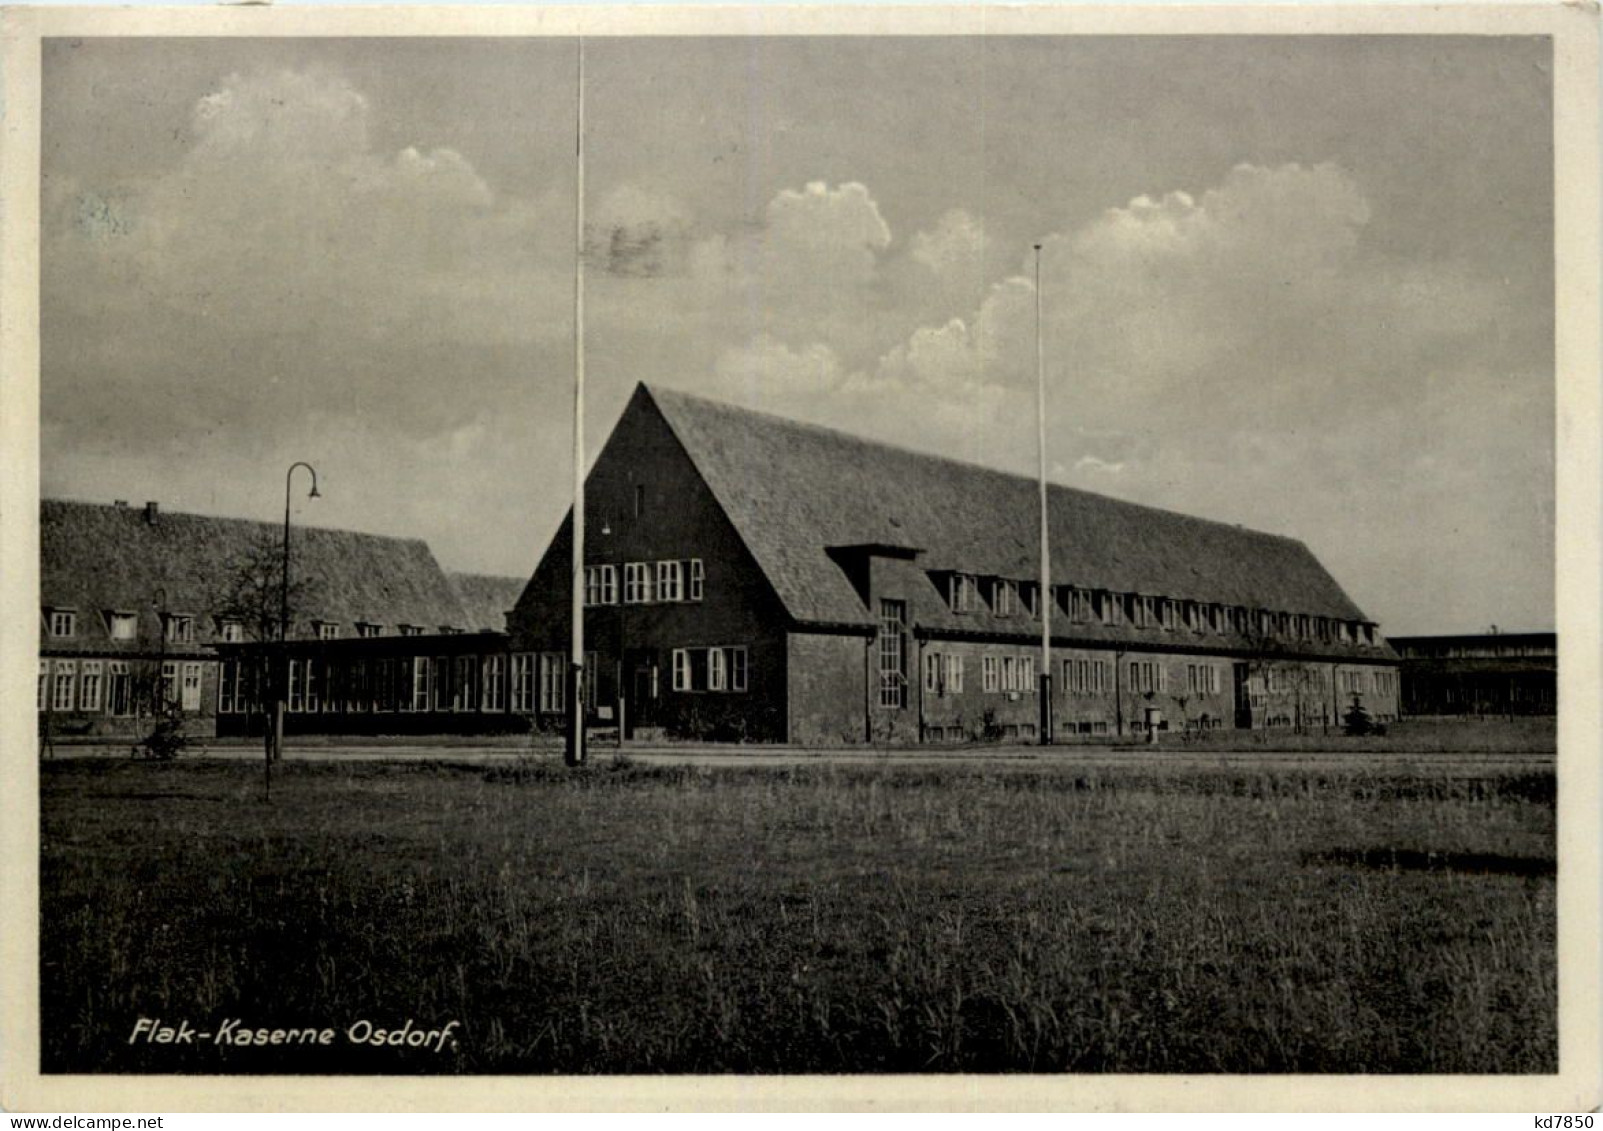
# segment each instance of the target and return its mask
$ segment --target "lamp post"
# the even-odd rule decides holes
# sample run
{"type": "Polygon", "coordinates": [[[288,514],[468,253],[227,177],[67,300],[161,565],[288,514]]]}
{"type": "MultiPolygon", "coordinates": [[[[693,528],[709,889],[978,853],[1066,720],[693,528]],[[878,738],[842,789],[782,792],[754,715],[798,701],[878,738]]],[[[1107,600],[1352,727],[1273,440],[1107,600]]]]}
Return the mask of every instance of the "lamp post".
{"type": "Polygon", "coordinates": [[[273,728],[273,741],[268,759],[267,786],[270,792],[270,765],[273,760],[281,759],[284,719],[289,678],[289,664],[287,642],[289,615],[290,529],[291,517],[291,483],[296,469],[303,468],[310,474],[312,482],[308,498],[320,498],[315,470],[309,463],[298,461],[290,465],[286,473],[285,503],[279,632],[280,654],[280,677],[275,705],[273,728]]]}

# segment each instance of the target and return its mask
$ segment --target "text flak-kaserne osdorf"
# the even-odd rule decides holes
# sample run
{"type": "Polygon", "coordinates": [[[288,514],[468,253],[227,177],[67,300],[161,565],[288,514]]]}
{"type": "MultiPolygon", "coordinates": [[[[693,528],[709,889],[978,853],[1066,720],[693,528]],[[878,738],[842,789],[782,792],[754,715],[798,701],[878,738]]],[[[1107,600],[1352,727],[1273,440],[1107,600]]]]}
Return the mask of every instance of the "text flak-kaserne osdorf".
{"type": "Polygon", "coordinates": [[[438,1027],[424,1028],[408,1018],[401,1027],[382,1027],[367,1019],[359,1019],[345,1026],[260,1027],[247,1025],[243,1018],[229,1018],[203,1028],[183,1019],[171,1024],[163,1019],[141,1017],[135,1022],[128,1044],[252,1047],[289,1046],[330,1046],[341,1039],[348,1044],[381,1047],[419,1048],[437,1052],[458,1047],[454,1035],[460,1024],[454,1019],[438,1027]]]}

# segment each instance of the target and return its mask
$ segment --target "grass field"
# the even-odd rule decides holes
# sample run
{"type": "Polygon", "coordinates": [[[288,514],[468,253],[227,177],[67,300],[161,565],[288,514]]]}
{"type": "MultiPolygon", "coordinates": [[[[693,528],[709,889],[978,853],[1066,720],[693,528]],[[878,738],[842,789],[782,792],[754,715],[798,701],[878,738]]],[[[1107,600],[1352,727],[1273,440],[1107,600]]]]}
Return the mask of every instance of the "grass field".
{"type": "Polygon", "coordinates": [[[372,763],[287,763],[265,806],[257,766],[213,760],[156,765],[87,760],[42,765],[42,1066],[46,1072],[1261,1072],[1550,1072],[1556,1070],[1554,779],[1551,770],[1346,770],[1331,758],[1299,768],[984,766],[651,767],[599,764],[574,774],[543,760],[491,767],[372,763]],[[334,1027],[330,1047],[128,1043],[141,1016],[197,1027],[334,1027]],[[456,1019],[455,1044],[440,1049],[349,1044],[347,1025],[402,1026],[426,1030],[456,1019]]]}

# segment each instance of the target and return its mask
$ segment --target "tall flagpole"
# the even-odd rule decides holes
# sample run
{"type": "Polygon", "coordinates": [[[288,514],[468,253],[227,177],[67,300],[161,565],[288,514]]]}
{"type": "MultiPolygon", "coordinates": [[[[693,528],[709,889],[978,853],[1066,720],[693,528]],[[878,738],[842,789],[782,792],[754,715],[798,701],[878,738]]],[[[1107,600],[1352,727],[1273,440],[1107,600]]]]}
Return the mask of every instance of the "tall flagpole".
{"type": "Polygon", "coordinates": [[[1052,595],[1051,583],[1046,443],[1046,393],[1042,331],[1041,243],[1034,244],[1035,265],[1038,460],[1039,464],[1040,586],[1038,602],[1041,620],[1040,708],[1039,737],[1042,746],[1051,743],[1053,736],[1052,673],[1050,648],[1052,595]]]}
{"type": "Polygon", "coordinates": [[[584,283],[585,195],[583,142],[584,128],[584,47],[581,35],[578,42],[576,137],[575,315],[575,370],[573,438],[573,474],[571,610],[572,633],[569,687],[569,730],[565,761],[572,767],[585,763],[585,705],[583,701],[585,678],[584,606],[585,588],[584,564],[585,521],[584,378],[585,374],[584,323],[584,283]]]}

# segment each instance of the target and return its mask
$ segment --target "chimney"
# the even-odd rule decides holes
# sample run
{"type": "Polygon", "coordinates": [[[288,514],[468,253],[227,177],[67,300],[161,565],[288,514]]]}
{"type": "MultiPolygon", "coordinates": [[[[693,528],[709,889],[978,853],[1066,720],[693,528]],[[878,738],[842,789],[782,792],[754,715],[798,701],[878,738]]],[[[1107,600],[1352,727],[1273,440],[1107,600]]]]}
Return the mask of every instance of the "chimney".
{"type": "Polygon", "coordinates": [[[146,501],[144,509],[144,517],[148,524],[156,525],[159,513],[159,505],[157,501],[146,501]]]}

